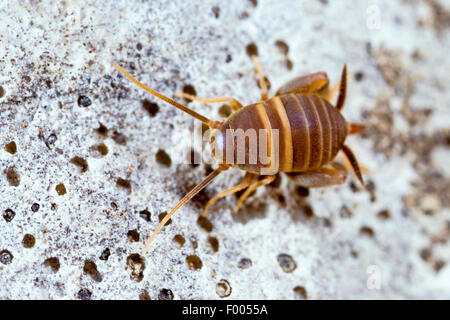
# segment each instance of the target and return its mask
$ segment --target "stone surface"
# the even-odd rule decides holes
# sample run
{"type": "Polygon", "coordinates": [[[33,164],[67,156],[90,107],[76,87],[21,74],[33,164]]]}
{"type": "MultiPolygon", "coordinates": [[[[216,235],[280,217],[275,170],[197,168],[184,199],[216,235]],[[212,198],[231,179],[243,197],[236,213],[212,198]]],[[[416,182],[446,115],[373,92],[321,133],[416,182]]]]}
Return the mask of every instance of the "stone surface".
{"type": "MultiPolygon", "coordinates": [[[[48,1],[1,1],[0,40],[0,165],[0,211],[0,299],[201,299],[221,299],[216,286],[227,282],[227,299],[426,298],[450,298],[450,217],[448,156],[449,152],[449,7],[442,1],[360,1],[353,3],[330,1],[147,1],[82,1],[51,6],[48,1]],[[243,172],[234,170],[221,175],[203,193],[180,210],[158,236],[146,256],[138,256],[146,240],[159,222],[158,216],[166,212],[209,171],[209,166],[180,164],[180,151],[186,151],[194,122],[187,115],[150,96],[120,75],[110,64],[118,63],[151,87],[177,99],[174,94],[190,84],[200,97],[233,96],[246,105],[260,98],[246,46],[254,42],[273,92],[287,80],[305,73],[325,70],[334,84],[338,80],[343,63],[347,63],[350,74],[347,102],[343,114],[348,120],[367,124],[367,130],[361,135],[349,137],[348,142],[366,169],[367,190],[361,190],[352,174],[344,185],[298,193],[295,183],[283,175],[279,187],[268,186],[257,191],[237,216],[231,213],[237,199],[231,195],[211,208],[211,232],[196,223],[205,201],[219,191],[238,183],[243,172]],[[21,243],[26,233],[34,237],[35,245],[28,249],[21,243]],[[293,266],[287,274],[280,263],[280,254],[293,266]],[[155,155],[166,152],[171,161],[160,164],[155,155]],[[7,147],[14,140],[16,152],[7,147]],[[217,238],[213,248],[209,237],[217,238]]],[[[220,119],[219,106],[190,103],[190,107],[210,118],[220,119]]]]}

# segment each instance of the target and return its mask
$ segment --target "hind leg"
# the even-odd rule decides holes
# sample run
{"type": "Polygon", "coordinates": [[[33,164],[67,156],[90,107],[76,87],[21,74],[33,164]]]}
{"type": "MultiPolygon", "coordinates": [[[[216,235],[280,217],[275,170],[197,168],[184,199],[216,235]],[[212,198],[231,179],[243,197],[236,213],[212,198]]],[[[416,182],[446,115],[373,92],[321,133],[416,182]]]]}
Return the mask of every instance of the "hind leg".
{"type": "Polygon", "coordinates": [[[254,190],[255,190],[259,187],[269,184],[275,180],[276,176],[274,175],[270,175],[250,185],[248,188],[241,196],[238,200],[237,204],[234,210],[234,213],[237,213],[242,205],[254,190]]]}
{"type": "Polygon", "coordinates": [[[313,170],[306,172],[289,174],[289,177],[295,181],[299,185],[308,188],[313,188],[329,186],[342,184],[346,181],[347,173],[346,168],[339,164],[335,163],[334,162],[333,167],[325,167],[313,170]]]}

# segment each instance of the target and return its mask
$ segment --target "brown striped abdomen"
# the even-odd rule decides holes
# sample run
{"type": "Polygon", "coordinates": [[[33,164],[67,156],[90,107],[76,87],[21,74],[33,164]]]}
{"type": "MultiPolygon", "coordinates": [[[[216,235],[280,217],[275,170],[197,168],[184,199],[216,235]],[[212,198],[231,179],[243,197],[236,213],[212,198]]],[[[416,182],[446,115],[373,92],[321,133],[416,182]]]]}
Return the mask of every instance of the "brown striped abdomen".
{"type": "Polygon", "coordinates": [[[247,171],[264,174],[271,174],[277,172],[302,172],[321,167],[332,160],[341,148],[347,135],[347,123],[337,109],[324,99],[314,94],[286,94],[288,95],[276,96],[263,102],[249,105],[243,108],[229,117],[218,130],[222,133],[222,137],[230,137],[229,129],[242,129],[244,132],[249,129],[254,129],[258,133],[260,129],[264,129],[268,136],[263,140],[258,134],[253,146],[248,146],[248,138],[245,148],[245,163],[237,163],[237,138],[229,139],[227,144],[225,139],[219,140],[215,146],[223,150],[224,155],[233,143],[234,157],[222,158],[225,163],[236,165],[242,169],[247,171]],[[265,144],[270,158],[273,171],[264,172],[260,171],[269,167],[265,158],[258,158],[256,162],[251,162],[249,154],[262,144],[265,144]],[[273,129],[278,129],[278,140],[274,133],[273,129]],[[275,141],[278,141],[278,146],[274,145],[275,141]]]}

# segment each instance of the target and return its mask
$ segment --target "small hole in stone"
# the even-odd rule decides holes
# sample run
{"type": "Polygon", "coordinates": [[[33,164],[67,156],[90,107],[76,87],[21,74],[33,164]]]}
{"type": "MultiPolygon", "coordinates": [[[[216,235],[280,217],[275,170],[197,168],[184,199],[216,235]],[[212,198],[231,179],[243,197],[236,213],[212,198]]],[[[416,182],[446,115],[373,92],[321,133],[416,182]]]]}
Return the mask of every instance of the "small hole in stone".
{"type": "Polygon", "coordinates": [[[0,98],[1,98],[5,95],[5,91],[3,87],[4,86],[0,86],[0,98]]]}
{"type": "Polygon", "coordinates": [[[178,234],[174,236],[173,240],[178,243],[181,247],[185,244],[185,238],[181,235],[178,234]]]}
{"type": "Polygon", "coordinates": [[[101,123],[99,123],[99,127],[96,129],[95,129],[98,134],[104,137],[107,137],[109,131],[107,127],[101,123]]]}
{"type": "Polygon", "coordinates": [[[132,230],[129,230],[127,233],[127,237],[130,242],[138,242],[140,239],[140,235],[136,228],[132,230]]]}
{"type": "Polygon", "coordinates": [[[363,235],[371,237],[375,236],[374,235],[374,231],[371,227],[365,226],[364,226],[360,228],[360,234],[363,235]]]}
{"type": "Polygon", "coordinates": [[[220,8],[216,6],[212,8],[212,11],[215,17],[215,18],[219,18],[220,14],[220,8]]]}
{"type": "Polygon", "coordinates": [[[232,114],[232,110],[230,106],[225,104],[219,108],[218,113],[222,118],[227,118],[232,114]]]}
{"type": "Polygon", "coordinates": [[[390,214],[389,210],[385,209],[383,210],[382,210],[376,215],[381,219],[386,220],[390,218],[390,214]]]}
{"type": "Polygon", "coordinates": [[[298,297],[299,297],[303,299],[307,299],[307,293],[306,289],[302,286],[297,286],[293,289],[295,293],[298,297]]]}
{"type": "Polygon", "coordinates": [[[127,140],[125,136],[117,131],[114,131],[112,137],[112,138],[117,144],[122,145],[126,145],[127,140]]]}
{"type": "Polygon", "coordinates": [[[143,46],[141,43],[137,43],[136,45],[136,49],[139,51],[142,50],[143,46]]]}
{"type": "Polygon", "coordinates": [[[211,232],[213,230],[213,226],[209,219],[205,218],[207,217],[200,216],[197,221],[198,225],[203,229],[208,232],[211,232]]]}
{"type": "Polygon", "coordinates": [[[293,63],[290,59],[286,59],[285,64],[286,64],[286,68],[289,70],[292,70],[293,68],[293,63]]]}
{"type": "MultiPolygon", "coordinates": [[[[160,213],[158,216],[159,222],[161,222],[167,214],[167,212],[162,212],[164,213],[160,213]]],[[[165,225],[164,227],[169,225],[173,222],[172,221],[170,218],[165,225]]]]}
{"type": "Polygon", "coordinates": [[[357,71],[359,72],[356,72],[354,76],[356,81],[358,81],[358,82],[363,80],[364,78],[364,73],[361,71],[357,71]]]}
{"type": "Polygon", "coordinates": [[[219,248],[219,242],[217,238],[215,237],[210,237],[212,236],[208,237],[208,241],[214,252],[218,252],[219,248]]]}
{"type": "Polygon", "coordinates": [[[6,250],[2,250],[1,252],[0,250],[0,262],[5,265],[10,264],[14,258],[10,251],[6,250]]]}
{"type": "Polygon", "coordinates": [[[143,100],[142,103],[142,107],[149,113],[150,117],[155,117],[159,110],[159,108],[158,104],[155,103],[148,100],[143,100]]]}
{"type": "Polygon", "coordinates": [[[231,54],[227,54],[225,61],[227,63],[231,62],[232,60],[232,55],[231,54]]]}
{"type": "Polygon", "coordinates": [[[100,260],[107,261],[111,253],[111,252],[109,248],[107,248],[103,250],[100,257],[99,258],[100,260]]]}
{"type": "Polygon", "coordinates": [[[169,155],[163,150],[160,149],[156,154],[156,161],[162,165],[166,167],[170,167],[171,165],[171,159],[169,155]]]}
{"type": "Polygon", "coordinates": [[[23,238],[22,243],[25,248],[30,248],[34,247],[35,243],[35,237],[33,235],[29,234],[25,234],[25,236],[23,238]]]}
{"type": "Polygon", "coordinates": [[[256,7],[258,3],[258,1],[256,0],[249,0],[252,4],[255,8],[256,7]]]}
{"type": "Polygon", "coordinates": [[[225,298],[231,295],[232,291],[232,289],[228,281],[224,279],[222,279],[217,283],[216,288],[216,292],[219,297],[224,298],[225,298]]]}
{"type": "MultiPolygon", "coordinates": [[[[183,87],[183,92],[190,95],[195,96],[197,95],[196,92],[195,88],[192,85],[188,84],[183,87]]],[[[193,100],[186,98],[184,99],[189,102],[193,100]]]]}
{"type": "Polygon", "coordinates": [[[194,249],[197,249],[198,247],[198,241],[194,240],[191,241],[191,242],[194,249]]]}
{"type": "Polygon", "coordinates": [[[56,143],[57,138],[56,134],[52,133],[45,139],[44,138],[44,142],[48,149],[52,150],[54,147],[55,141],[56,143]]]}
{"type": "Polygon", "coordinates": [[[11,142],[5,145],[5,149],[8,153],[13,154],[15,154],[17,151],[17,147],[15,142],[13,141],[11,141],[11,142]]]}
{"type": "Polygon", "coordinates": [[[91,300],[92,296],[92,292],[88,289],[84,288],[79,290],[77,295],[78,299],[85,300],[91,300]]]}
{"type": "Polygon", "coordinates": [[[445,261],[441,260],[437,260],[437,262],[436,260],[433,267],[436,273],[438,273],[445,265],[446,264],[445,261]]]}
{"type": "Polygon", "coordinates": [[[100,154],[104,156],[108,154],[108,150],[107,146],[103,143],[99,143],[101,144],[97,145],[97,150],[100,154]]]}
{"type": "Polygon", "coordinates": [[[139,295],[139,300],[151,300],[151,299],[147,290],[143,290],[139,295]]]}
{"type": "Polygon", "coordinates": [[[88,169],[88,165],[86,160],[80,157],[76,156],[77,157],[73,157],[70,162],[75,165],[79,167],[80,167],[80,171],[83,173],[87,171],[88,169]]]}
{"type": "Polygon", "coordinates": [[[246,51],[249,56],[258,56],[258,49],[255,43],[251,43],[246,46],[246,51]]]}
{"type": "Polygon", "coordinates": [[[242,258],[238,263],[238,268],[243,269],[247,269],[251,267],[252,266],[252,262],[251,259],[247,258],[242,258]]]}
{"type": "Polygon", "coordinates": [[[57,190],[58,195],[65,195],[66,193],[66,189],[64,184],[61,183],[59,184],[55,187],[56,192],[57,190]]]}
{"type": "Polygon", "coordinates": [[[33,203],[31,207],[32,212],[35,212],[39,211],[40,207],[41,206],[37,203],[33,203]]]}
{"type": "Polygon", "coordinates": [[[15,215],[16,215],[14,211],[8,208],[9,209],[6,209],[3,215],[3,217],[6,222],[10,222],[14,219],[15,215]]]}
{"type": "Polygon", "coordinates": [[[118,187],[127,189],[131,189],[131,184],[130,180],[122,179],[123,178],[118,178],[116,184],[118,187]]]}
{"type": "Polygon", "coordinates": [[[164,289],[161,289],[159,294],[158,295],[158,300],[173,300],[174,298],[174,296],[171,290],[163,288],[164,289]]]}
{"type": "Polygon", "coordinates": [[[203,265],[201,259],[196,255],[191,255],[186,258],[186,261],[188,265],[191,270],[197,270],[201,269],[203,265]]]}
{"type": "Polygon", "coordinates": [[[84,274],[91,276],[91,278],[98,282],[100,282],[102,279],[100,273],[99,273],[96,265],[95,262],[94,262],[90,260],[86,260],[84,264],[83,270],[84,274]]]}
{"type": "Polygon", "coordinates": [[[151,213],[147,210],[149,209],[144,209],[139,212],[139,216],[146,221],[149,222],[151,221],[151,213]]]}
{"type": "Polygon", "coordinates": [[[143,257],[136,253],[132,254],[127,257],[127,266],[131,271],[130,275],[130,279],[139,282],[144,278],[143,272],[145,269],[145,263],[143,257]]]}
{"type": "Polygon", "coordinates": [[[281,40],[277,40],[275,43],[275,44],[278,48],[281,53],[285,55],[288,54],[289,50],[289,46],[283,41],[281,40]]]}
{"type": "Polygon", "coordinates": [[[352,217],[353,214],[352,213],[348,207],[344,205],[341,209],[340,212],[340,216],[343,218],[348,218],[352,217]]]}
{"type": "Polygon", "coordinates": [[[365,186],[367,191],[369,192],[370,196],[370,200],[371,202],[375,202],[376,200],[376,189],[375,185],[373,181],[369,180],[365,186]]]}
{"type": "Polygon", "coordinates": [[[310,193],[309,189],[301,186],[297,186],[295,189],[295,191],[299,196],[304,197],[308,197],[310,193]]]}
{"type": "Polygon", "coordinates": [[[307,218],[310,218],[314,216],[314,212],[312,208],[309,204],[305,204],[302,208],[302,210],[304,214],[307,218]]]}
{"type": "Polygon", "coordinates": [[[20,177],[16,170],[14,168],[10,168],[6,170],[6,177],[8,181],[11,186],[18,187],[20,184],[20,177]]]}
{"type": "Polygon", "coordinates": [[[82,95],[80,97],[79,95],[78,101],[78,105],[83,107],[87,107],[91,105],[92,103],[91,99],[89,97],[82,95]]]}
{"type": "Polygon", "coordinates": [[[297,267],[296,263],[290,255],[286,254],[279,254],[277,258],[278,262],[280,266],[284,272],[289,273],[293,272],[296,268],[297,267]]]}
{"type": "Polygon", "coordinates": [[[420,255],[423,260],[427,262],[429,262],[430,261],[432,256],[432,252],[431,248],[422,248],[424,249],[420,250],[420,255]]]}
{"type": "Polygon", "coordinates": [[[51,258],[47,258],[44,262],[44,265],[51,268],[53,272],[55,272],[59,271],[60,267],[60,263],[58,258],[54,257],[49,257],[51,258]]]}

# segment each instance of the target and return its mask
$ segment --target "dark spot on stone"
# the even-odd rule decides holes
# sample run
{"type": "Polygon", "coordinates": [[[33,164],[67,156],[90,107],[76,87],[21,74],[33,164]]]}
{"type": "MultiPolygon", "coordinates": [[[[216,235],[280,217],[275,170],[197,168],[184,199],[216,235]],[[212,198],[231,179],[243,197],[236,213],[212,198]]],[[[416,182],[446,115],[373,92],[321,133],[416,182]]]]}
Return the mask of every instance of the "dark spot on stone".
{"type": "Polygon", "coordinates": [[[359,71],[355,73],[355,80],[358,81],[358,82],[363,80],[364,78],[364,73],[360,71],[359,71]]]}
{"type": "Polygon", "coordinates": [[[131,189],[131,182],[128,180],[120,178],[118,178],[116,184],[119,187],[127,189],[131,189]]]}
{"type": "Polygon", "coordinates": [[[0,253],[0,262],[5,265],[10,264],[12,261],[14,257],[11,253],[10,251],[6,250],[1,250],[0,253]]]}
{"type": "Polygon", "coordinates": [[[159,294],[158,295],[158,300],[173,300],[174,298],[174,296],[171,290],[163,288],[164,289],[161,289],[159,294]]]}
{"type": "Polygon", "coordinates": [[[225,61],[227,63],[231,62],[232,60],[232,55],[231,54],[227,54],[225,61]]]}
{"type": "Polygon", "coordinates": [[[4,218],[6,222],[10,222],[14,219],[15,215],[16,215],[14,211],[8,208],[9,209],[6,209],[3,215],[3,219],[4,218]]]}
{"type": "Polygon", "coordinates": [[[51,206],[51,210],[54,211],[57,209],[57,204],[56,203],[52,203],[51,206]]]}
{"type": "MultiPolygon", "coordinates": [[[[197,94],[195,89],[193,85],[188,84],[184,86],[182,90],[183,90],[184,93],[194,96],[198,95],[197,94]]],[[[186,98],[185,97],[186,101],[190,102],[193,100],[186,98]]]]}
{"type": "Polygon", "coordinates": [[[100,257],[99,258],[100,260],[107,261],[111,253],[109,248],[107,248],[103,250],[100,257]]]}
{"type": "Polygon", "coordinates": [[[248,258],[242,258],[238,263],[238,268],[243,269],[247,269],[251,267],[252,265],[252,261],[248,258]]]}
{"type": "Polygon", "coordinates": [[[218,252],[219,248],[219,242],[217,238],[215,237],[210,237],[212,236],[208,237],[208,241],[214,252],[218,252]]]}
{"type": "Polygon", "coordinates": [[[215,18],[219,18],[220,14],[220,8],[216,6],[212,8],[212,11],[215,17],[215,18]]]}
{"type": "Polygon", "coordinates": [[[151,299],[147,290],[143,290],[139,295],[139,300],[151,300],[151,299]]]}
{"type": "Polygon", "coordinates": [[[213,230],[213,226],[209,219],[205,218],[207,217],[200,216],[197,221],[198,225],[203,229],[208,232],[211,232],[213,230]]]}
{"type": "Polygon", "coordinates": [[[218,111],[219,115],[223,118],[227,118],[232,114],[232,110],[230,106],[225,104],[221,106],[218,111]]]}
{"type": "Polygon", "coordinates": [[[275,43],[275,44],[278,48],[281,53],[285,55],[287,55],[289,51],[289,47],[285,42],[281,40],[277,40],[275,43]]]}
{"type": "Polygon", "coordinates": [[[30,248],[34,247],[35,243],[35,237],[33,235],[29,234],[25,234],[25,236],[23,238],[22,243],[25,248],[30,248]]]}
{"type": "MultiPolygon", "coordinates": [[[[160,213],[158,216],[159,222],[161,222],[167,214],[167,212],[162,212],[164,213],[160,213]]],[[[172,222],[172,221],[170,218],[165,225],[166,226],[170,225],[172,222]]]]}
{"type": "Polygon", "coordinates": [[[341,209],[340,212],[340,216],[343,218],[348,218],[352,217],[353,214],[352,213],[348,207],[344,205],[341,209]]]}
{"type": "Polygon", "coordinates": [[[293,63],[290,59],[286,59],[285,64],[286,64],[286,68],[289,70],[292,70],[293,68],[293,63]]]}
{"type": "Polygon", "coordinates": [[[13,154],[15,154],[17,151],[17,147],[15,142],[13,141],[11,141],[11,142],[5,145],[5,149],[8,153],[13,154]]]}
{"type": "Polygon", "coordinates": [[[66,193],[66,189],[64,184],[61,183],[59,184],[55,187],[56,192],[57,190],[58,195],[65,195],[66,193]]]}
{"type": "Polygon", "coordinates": [[[307,218],[312,218],[314,216],[314,212],[312,208],[309,204],[305,204],[302,208],[302,210],[304,214],[307,218]]]}
{"type": "Polygon", "coordinates": [[[171,165],[171,159],[169,155],[163,150],[162,151],[161,149],[157,151],[156,156],[156,161],[162,165],[166,167],[170,167],[171,165]]]}
{"type": "Polygon", "coordinates": [[[85,172],[88,170],[88,164],[86,160],[80,157],[76,156],[77,157],[73,157],[70,162],[75,165],[79,167],[80,167],[80,172],[84,173],[85,172]]]}
{"type": "Polygon", "coordinates": [[[110,204],[112,209],[116,210],[118,207],[118,206],[115,202],[111,202],[110,204]]]}
{"type": "Polygon", "coordinates": [[[117,144],[122,145],[126,145],[126,137],[117,131],[114,131],[112,137],[112,138],[117,144]]]}
{"type": "Polygon", "coordinates": [[[375,202],[376,200],[376,194],[375,190],[376,188],[374,182],[371,180],[369,180],[365,186],[367,191],[369,192],[370,196],[370,200],[371,202],[375,202]]]}
{"type": "Polygon", "coordinates": [[[90,260],[86,260],[84,264],[83,270],[84,274],[91,276],[92,279],[98,282],[99,282],[103,279],[98,271],[96,264],[92,261],[90,260]]]}
{"type": "Polygon", "coordinates": [[[308,197],[310,193],[309,189],[301,186],[297,186],[295,189],[295,191],[299,196],[304,197],[308,197]]]}
{"type": "Polygon", "coordinates": [[[91,300],[92,294],[92,292],[88,289],[84,288],[79,290],[77,295],[78,299],[85,300],[91,300]]]}
{"type": "Polygon", "coordinates": [[[249,56],[258,56],[258,49],[255,43],[251,43],[246,46],[246,51],[249,56]]]}
{"type": "Polygon", "coordinates": [[[139,212],[139,216],[146,221],[149,222],[151,221],[151,213],[147,210],[149,209],[144,209],[139,212]]]}
{"type": "Polygon", "coordinates": [[[100,154],[104,156],[108,154],[108,150],[107,146],[103,143],[99,143],[101,144],[97,145],[97,150],[100,154]]]}
{"type": "Polygon", "coordinates": [[[59,271],[60,267],[60,263],[58,258],[54,257],[49,257],[51,258],[47,258],[44,262],[44,265],[51,268],[54,271],[52,272],[56,272],[59,271]]]}
{"type": "Polygon", "coordinates": [[[388,210],[384,209],[385,210],[381,210],[377,215],[379,218],[385,220],[390,218],[390,212],[388,210]]]}
{"type": "Polygon", "coordinates": [[[5,95],[5,91],[3,87],[4,86],[0,86],[0,98],[1,98],[5,95]]]}
{"type": "Polygon", "coordinates": [[[18,187],[20,184],[20,177],[16,170],[14,168],[10,168],[6,170],[6,177],[8,181],[11,186],[18,187]]]}
{"type": "Polygon", "coordinates": [[[423,260],[428,262],[429,261],[430,261],[432,256],[432,252],[431,248],[422,248],[424,249],[420,250],[420,255],[423,260]]]}
{"type": "Polygon", "coordinates": [[[436,260],[433,267],[436,273],[438,273],[445,265],[446,264],[445,261],[441,260],[437,260],[437,262],[436,260]]]}
{"type": "Polygon", "coordinates": [[[190,241],[192,242],[192,245],[194,249],[197,249],[198,247],[198,241],[194,240],[190,241]]]}
{"type": "Polygon", "coordinates": [[[129,230],[127,233],[127,237],[130,242],[138,242],[140,239],[140,235],[136,228],[132,230],[129,230]]]}
{"type": "Polygon", "coordinates": [[[137,43],[136,45],[136,49],[139,51],[142,50],[143,47],[141,43],[137,43]]]}
{"type": "Polygon", "coordinates": [[[216,291],[217,295],[221,298],[224,298],[230,296],[232,292],[232,289],[228,281],[224,279],[222,279],[217,283],[216,287],[216,291]]]}
{"type": "Polygon", "coordinates": [[[286,254],[279,254],[277,258],[278,262],[280,266],[284,272],[289,273],[293,272],[296,268],[297,267],[296,263],[290,255],[286,254]]]}
{"type": "Polygon", "coordinates": [[[31,207],[32,212],[35,212],[39,211],[40,207],[41,206],[37,203],[33,203],[31,207]]]}
{"type": "Polygon", "coordinates": [[[178,234],[174,236],[173,240],[178,243],[181,247],[185,244],[185,238],[181,235],[178,234]]]}
{"type": "Polygon", "coordinates": [[[143,272],[145,269],[145,263],[143,257],[136,253],[133,253],[127,257],[127,266],[131,271],[130,275],[130,279],[139,282],[143,280],[144,276],[143,272]]]}
{"type": "Polygon", "coordinates": [[[95,129],[98,134],[104,137],[107,137],[109,131],[107,127],[101,123],[99,123],[99,127],[96,129],[95,129]]]}
{"type": "Polygon", "coordinates": [[[78,101],[78,105],[83,107],[87,107],[91,105],[92,103],[91,99],[89,97],[82,95],[80,97],[79,95],[78,101]]]}
{"type": "Polygon", "coordinates": [[[186,261],[188,265],[191,270],[197,270],[201,269],[203,265],[201,259],[196,255],[189,255],[186,259],[186,261]]]}
{"type": "Polygon", "coordinates": [[[364,226],[360,228],[360,234],[363,235],[367,236],[372,237],[374,236],[374,232],[372,228],[367,226],[364,226]]]}
{"type": "Polygon", "coordinates": [[[249,0],[252,4],[255,8],[256,7],[258,3],[258,1],[256,0],[249,0]]]}
{"type": "Polygon", "coordinates": [[[306,289],[302,286],[297,286],[293,289],[294,291],[299,297],[303,299],[307,299],[307,293],[306,289]]]}
{"type": "Polygon", "coordinates": [[[155,103],[148,100],[143,100],[142,103],[142,107],[149,113],[150,117],[155,117],[159,110],[159,108],[158,104],[155,103]]]}

